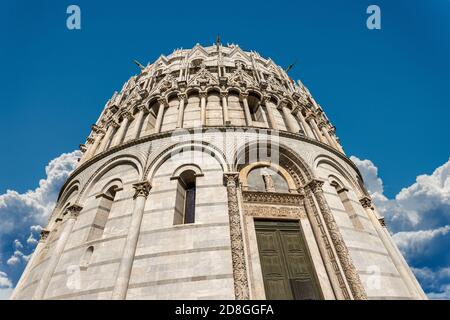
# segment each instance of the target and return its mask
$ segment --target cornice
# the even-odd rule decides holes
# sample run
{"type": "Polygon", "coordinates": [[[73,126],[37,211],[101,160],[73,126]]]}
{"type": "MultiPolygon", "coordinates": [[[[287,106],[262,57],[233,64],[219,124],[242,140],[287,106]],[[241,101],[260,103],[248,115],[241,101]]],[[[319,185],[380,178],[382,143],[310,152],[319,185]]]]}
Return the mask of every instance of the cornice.
{"type": "MultiPolygon", "coordinates": [[[[344,154],[324,143],[297,133],[293,133],[280,130],[243,126],[207,126],[209,127],[183,128],[180,134],[184,134],[203,133],[209,130],[224,132],[236,129],[241,130],[252,130],[257,133],[264,133],[268,135],[275,133],[282,137],[309,143],[328,151],[351,166],[352,168],[359,176],[362,179],[361,173],[355,164],[344,154]]],[[[73,178],[95,163],[109,156],[110,155],[131,147],[151,141],[170,137],[175,130],[152,134],[132,140],[104,151],[96,155],[79,165],[70,175],[60,190],[58,197],[58,202],[67,185],[71,183],[73,178]]]]}

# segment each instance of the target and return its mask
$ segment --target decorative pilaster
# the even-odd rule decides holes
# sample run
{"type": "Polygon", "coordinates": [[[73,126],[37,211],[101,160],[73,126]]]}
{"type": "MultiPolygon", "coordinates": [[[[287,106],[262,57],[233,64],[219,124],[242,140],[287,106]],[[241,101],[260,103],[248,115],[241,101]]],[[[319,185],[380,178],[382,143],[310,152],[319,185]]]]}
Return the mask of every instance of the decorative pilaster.
{"type": "Polygon", "coordinates": [[[146,181],[134,184],[133,187],[135,190],[133,211],[125,245],[119,267],[118,273],[112,295],[112,300],[122,300],[126,299],[127,292],[134,258],[138,241],[140,230],[146,200],[152,186],[146,181]]]}
{"type": "Polygon", "coordinates": [[[323,121],[321,121],[318,125],[322,132],[322,133],[325,137],[328,145],[334,148],[336,148],[334,142],[329,134],[327,127],[327,124],[323,121]]]}
{"type": "Polygon", "coordinates": [[[227,103],[228,92],[224,91],[222,91],[221,90],[220,95],[222,102],[223,113],[224,123],[225,126],[230,124],[231,123],[229,119],[228,108],[228,101],[227,103]]]}
{"type": "Polygon", "coordinates": [[[246,259],[245,260],[244,242],[241,221],[241,216],[238,201],[238,181],[239,173],[235,172],[224,173],[225,182],[227,189],[230,230],[231,246],[233,270],[233,274],[235,291],[235,298],[238,300],[245,300],[249,299],[249,288],[247,276],[246,259]]]}
{"type": "Polygon", "coordinates": [[[244,111],[245,115],[246,123],[247,126],[251,126],[253,125],[250,111],[247,98],[248,98],[248,94],[246,93],[241,93],[240,96],[240,98],[243,103],[244,111]]]}
{"type": "Polygon", "coordinates": [[[315,196],[327,228],[337,253],[340,262],[354,298],[358,300],[365,300],[368,299],[360,278],[352,261],[347,247],[344,241],[334,218],[323,194],[322,186],[324,182],[319,180],[311,180],[306,186],[315,196]]]}
{"type": "Polygon", "coordinates": [[[164,114],[165,107],[167,106],[167,102],[165,98],[161,98],[157,101],[159,102],[159,107],[156,121],[155,128],[155,133],[159,133],[161,130],[162,123],[164,114]]]}
{"type": "Polygon", "coordinates": [[[205,91],[200,91],[199,94],[200,98],[201,116],[201,123],[202,127],[206,126],[206,104],[207,92],[205,91]]]}
{"type": "Polygon", "coordinates": [[[120,145],[123,141],[125,137],[127,130],[129,122],[133,119],[131,112],[127,111],[122,114],[122,121],[116,135],[113,145],[114,146],[120,145]]]}
{"type": "Polygon", "coordinates": [[[326,140],[322,134],[316,122],[315,117],[313,113],[311,113],[307,115],[306,120],[311,126],[313,129],[313,130],[315,133],[318,140],[324,143],[327,143],[326,140]]]}
{"type": "Polygon", "coordinates": [[[64,228],[60,235],[55,248],[52,254],[45,271],[42,277],[39,282],[33,297],[33,300],[39,300],[44,299],[45,293],[52,278],[55,270],[59,262],[70,235],[72,233],[73,227],[78,216],[82,209],[82,207],[76,204],[75,204],[68,207],[65,215],[67,218],[64,228]]]}
{"type": "Polygon", "coordinates": [[[181,128],[183,127],[184,113],[185,100],[187,99],[187,95],[184,93],[180,93],[179,95],[178,93],[179,102],[178,113],[177,124],[177,128],[181,128]]]}
{"type": "Polygon", "coordinates": [[[102,140],[101,144],[99,148],[100,152],[101,152],[105,151],[108,147],[110,143],[112,137],[115,130],[119,126],[117,122],[113,120],[112,120],[108,123],[108,127],[105,135],[102,140]]]}
{"type": "Polygon", "coordinates": [[[266,108],[267,113],[269,120],[269,127],[275,130],[279,128],[278,127],[274,117],[273,110],[270,105],[270,100],[271,100],[270,96],[264,96],[263,101],[266,108]]]}
{"type": "Polygon", "coordinates": [[[299,131],[298,127],[297,129],[297,125],[298,124],[294,123],[293,115],[292,117],[291,111],[287,106],[285,102],[281,102],[283,103],[280,103],[280,108],[283,113],[284,117],[285,121],[286,119],[286,124],[287,130],[294,133],[298,133],[299,131]]]}
{"type": "Polygon", "coordinates": [[[309,125],[306,121],[301,111],[301,107],[297,107],[294,111],[293,113],[297,116],[300,121],[304,131],[304,134],[308,137],[313,139],[314,137],[314,135],[309,125]]]}
{"type": "Polygon", "coordinates": [[[145,113],[147,109],[145,105],[140,105],[136,108],[138,109],[138,113],[135,121],[134,131],[132,135],[132,139],[138,139],[140,136],[143,122],[145,113]]]}

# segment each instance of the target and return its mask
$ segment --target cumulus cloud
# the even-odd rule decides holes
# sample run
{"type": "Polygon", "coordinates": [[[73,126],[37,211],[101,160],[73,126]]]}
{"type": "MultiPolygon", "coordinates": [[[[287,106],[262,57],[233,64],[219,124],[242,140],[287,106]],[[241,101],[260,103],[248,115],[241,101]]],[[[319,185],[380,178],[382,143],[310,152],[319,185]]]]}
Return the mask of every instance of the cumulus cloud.
{"type": "Polygon", "coordinates": [[[425,288],[430,298],[450,298],[450,277],[448,277],[450,264],[450,255],[448,251],[450,244],[450,160],[438,168],[430,175],[419,175],[413,184],[403,189],[392,199],[387,198],[384,194],[382,179],[378,175],[378,168],[369,160],[362,160],[352,155],[351,160],[356,164],[362,174],[367,188],[381,214],[384,215],[395,242],[407,259],[421,283],[425,288]]]}
{"type": "MultiPolygon", "coordinates": [[[[45,169],[46,178],[39,181],[39,185],[33,190],[22,193],[12,190],[7,190],[5,194],[0,195],[0,261],[7,259],[6,264],[10,267],[24,266],[24,262],[28,261],[30,254],[23,254],[24,248],[31,252],[36,244],[38,235],[54,207],[60,189],[70,174],[76,166],[77,160],[81,155],[80,151],[74,151],[72,152],[63,154],[49,162],[45,169]]],[[[0,271],[2,281],[11,280],[7,278],[6,273],[0,271]]],[[[12,284],[8,287],[4,286],[3,291],[11,289],[12,284]]]]}
{"type": "Polygon", "coordinates": [[[0,271],[0,300],[8,299],[11,294],[13,290],[13,286],[12,282],[8,277],[8,275],[4,272],[0,271]]]}

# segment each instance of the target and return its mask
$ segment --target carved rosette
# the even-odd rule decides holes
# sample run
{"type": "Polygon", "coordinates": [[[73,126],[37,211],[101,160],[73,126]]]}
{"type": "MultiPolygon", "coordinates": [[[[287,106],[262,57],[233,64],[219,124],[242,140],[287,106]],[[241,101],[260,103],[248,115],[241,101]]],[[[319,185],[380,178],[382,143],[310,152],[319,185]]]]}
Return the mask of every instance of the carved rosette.
{"type": "Polygon", "coordinates": [[[147,197],[149,194],[151,187],[150,183],[146,181],[142,182],[140,182],[132,185],[135,190],[134,199],[135,199],[138,197],[143,197],[147,198],[147,197]]]}
{"type": "Polygon", "coordinates": [[[344,241],[329,207],[323,194],[322,186],[324,182],[319,180],[311,180],[306,187],[308,189],[313,193],[316,199],[333,243],[342,266],[345,275],[353,295],[356,300],[367,300],[367,296],[366,294],[360,278],[352,261],[349,254],[348,249],[344,241]]]}
{"type": "Polygon", "coordinates": [[[242,232],[241,219],[239,209],[237,189],[239,173],[233,172],[224,174],[227,190],[230,228],[231,248],[232,255],[233,273],[235,292],[235,298],[238,300],[245,300],[249,299],[249,289],[247,275],[243,236],[242,232]]]}

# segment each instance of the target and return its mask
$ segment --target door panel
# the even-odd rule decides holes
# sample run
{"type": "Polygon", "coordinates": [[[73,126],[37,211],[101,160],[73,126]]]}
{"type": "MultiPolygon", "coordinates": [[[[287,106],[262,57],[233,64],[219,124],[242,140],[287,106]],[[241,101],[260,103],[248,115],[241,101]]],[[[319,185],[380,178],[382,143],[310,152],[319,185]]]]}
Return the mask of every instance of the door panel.
{"type": "Polygon", "coordinates": [[[255,220],[255,225],[257,240],[267,299],[321,299],[321,295],[313,269],[313,266],[307,251],[305,244],[300,232],[299,222],[292,221],[255,220]]]}

